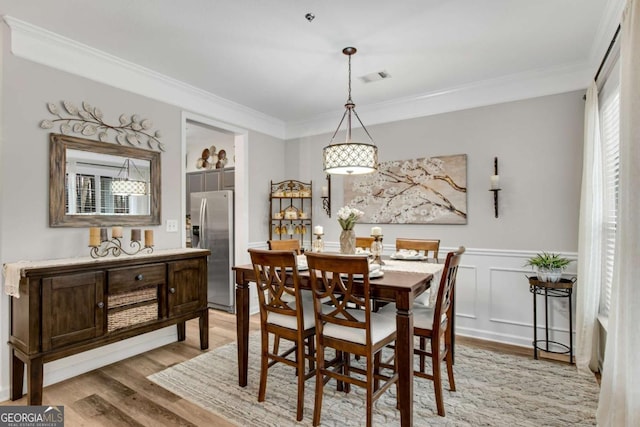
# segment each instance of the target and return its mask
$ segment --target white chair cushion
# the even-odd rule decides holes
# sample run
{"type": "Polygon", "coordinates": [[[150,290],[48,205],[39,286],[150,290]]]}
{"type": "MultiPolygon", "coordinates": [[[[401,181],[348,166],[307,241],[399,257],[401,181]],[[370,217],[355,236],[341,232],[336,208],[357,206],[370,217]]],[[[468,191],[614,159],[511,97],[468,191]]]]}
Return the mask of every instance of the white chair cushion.
{"type": "MultiPolygon", "coordinates": [[[[267,322],[273,324],[291,329],[297,329],[297,317],[285,315],[277,313],[268,313],[267,322]]],[[[304,330],[310,329],[315,327],[315,321],[313,301],[312,299],[303,297],[302,299],[303,305],[303,324],[304,330]]],[[[288,302],[288,306],[295,307],[295,301],[288,302]]]]}
{"type": "MultiPolygon", "coordinates": [[[[376,313],[371,313],[371,338],[373,344],[379,342],[396,332],[396,323],[394,318],[376,313]]],[[[343,340],[366,345],[366,339],[365,330],[332,324],[325,324],[323,331],[323,335],[343,340]]],[[[361,321],[365,321],[365,311],[356,309],[352,310],[346,310],[357,319],[361,321]]]]}
{"type": "MultiPolygon", "coordinates": [[[[312,301],[313,295],[311,290],[306,289],[302,289],[300,292],[303,299],[307,299],[312,301]]],[[[290,294],[283,294],[281,300],[284,302],[291,302],[295,301],[295,296],[294,296],[290,294]]]]}
{"type": "Polygon", "coordinates": [[[433,325],[434,309],[430,308],[423,305],[414,304],[412,309],[414,316],[414,328],[427,329],[433,329],[433,325]]]}
{"type": "Polygon", "coordinates": [[[432,294],[430,289],[427,289],[427,290],[415,298],[414,303],[414,304],[418,304],[429,307],[433,307],[435,303],[435,301],[431,302],[431,298],[432,294]]]}
{"type": "MultiPolygon", "coordinates": [[[[412,307],[414,322],[414,327],[422,329],[432,329],[433,325],[434,309],[425,306],[421,304],[414,304],[412,307]]],[[[381,308],[378,313],[384,316],[395,319],[396,313],[396,304],[390,303],[381,308]]],[[[442,314],[442,320],[446,319],[446,315],[442,314]]]]}

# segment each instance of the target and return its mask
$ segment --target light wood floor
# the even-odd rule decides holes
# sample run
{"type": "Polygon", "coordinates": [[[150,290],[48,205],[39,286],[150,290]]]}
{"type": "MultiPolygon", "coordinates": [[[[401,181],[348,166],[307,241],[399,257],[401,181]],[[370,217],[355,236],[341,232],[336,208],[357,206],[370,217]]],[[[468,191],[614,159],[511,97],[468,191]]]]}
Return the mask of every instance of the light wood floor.
{"type": "MultiPolygon", "coordinates": [[[[64,405],[65,427],[88,426],[155,426],[230,426],[233,425],[194,404],[182,399],[145,378],[154,373],[199,355],[198,320],[187,321],[187,336],[186,341],[173,343],[151,351],[104,367],[44,388],[43,405],[64,405]]],[[[236,337],[235,316],[231,314],[210,310],[209,351],[234,341],[236,337]]],[[[509,353],[531,356],[531,349],[498,344],[479,340],[460,337],[457,342],[509,353]]],[[[26,396],[19,400],[0,402],[0,405],[27,405],[26,396]]],[[[254,314],[251,321],[251,330],[259,330],[259,318],[254,314]]]]}

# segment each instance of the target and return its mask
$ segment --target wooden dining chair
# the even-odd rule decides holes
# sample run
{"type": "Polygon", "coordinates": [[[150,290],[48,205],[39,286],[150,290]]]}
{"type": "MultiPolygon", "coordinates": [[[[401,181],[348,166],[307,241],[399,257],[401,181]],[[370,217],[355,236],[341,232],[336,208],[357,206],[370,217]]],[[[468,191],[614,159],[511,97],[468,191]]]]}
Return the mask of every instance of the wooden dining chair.
{"type": "Polygon", "coordinates": [[[261,341],[261,365],[258,401],[265,401],[268,369],[279,362],[296,368],[298,388],[296,420],[301,421],[303,416],[304,394],[304,382],[315,375],[315,355],[314,346],[315,320],[312,300],[301,297],[295,252],[288,250],[269,250],[249,249],[257,284],[260,309],[261,341]],[[293,346],[280,352],[277,345],[273,345],[273,351],[269,351],[269,339],[271,333],[276,341],[281,339],[291,341],[293,346]],[[305,361],[309,361],[309,369],[305,371],[305,361]],[[287,356],[294,355],[293,361],[287,356]]]}
{"type": "Polygon", "coordinates": [[[356,235],[356,241],[355,246],[356,248],[360,248],[366,250],[370,250],[371,246],[371,245],[374,241],[374,237],[357,237],[356,235]]]}
{"type": "Polygon", "coordinates": [[[402,249],[409,250],[415,250],[427,257],[427,258],[435,260],[435,262],[439,262],[438,255],[440,243],[440,239],[418,239],[396,238],[396,252],[402,249]],[[428,255],[431,253],[431,256],[428,255]]]}
{"type": "Polygon", "coordinates": [[[280,240],[274,239],[276,240],[268,240],[268,246],[270,250],[292,250],[296,252],[296,255],[301,255],[301,250],[300,241],[297,239],[288,239],[280,240]]]}
{"type": "Polygon", "coordinates": [[[396,340],[396,319],[376,313],[371,310],[369,291],[369,268],[367,255],[344,255],[320,253],[309,253],[307,256],[313,293],[316,325],[316,347],[317,351],[316,386],[313,425],[320,425],[324,384],[332,378],[344,383],[344,391],[348,393],[352,384],[366,389],[366,425],[371,427],[373,404],[391,385],[397,383],[398,375],[394,365],[391,365],[391,373],[384,374],[380,366],[382,349],[396,340]],[[327,347],[336,349],[338,357],[342,357],[342,363],[332,368],[325,363],[324,352],[327,347]],[[350,358],[352,354],[366,358],[366,367],[362,369],[351,365],[350,358]],[[322,301],[327,298],[331,298],[331,309],[327,310],[322,301]]]}
{"type": "MultiPolygon", "coordinates": [[[[448,253],[446,259],[438,290],[437,297],[434,309],[422,304],[414,304],[412,308],[414,323],[414,336],[418,336],[420,343],[419,348],[414,349],[414,353],[420,357],[418,371],[413,372],[415,376],[429,379],[434,382],[437,411],[440,416],[445,416],[442,389],[442,362],[445,362],[451,392],[456,390],[453,369],[453,336],[451,329],[452,320],[454,315],[453,306],[457,273],[461,257],[465,250],[462,246],[457,251],[448,253]],[[425,372],[425,358],[431,358],[431,372],[425,372]],[[427,350],[426,344],[427,340],[431,344],[427,350]]],[[[396,316],[395,304],[390,304],[382,309],[380,313],[389,315],[390,319],[396,316]]]]}

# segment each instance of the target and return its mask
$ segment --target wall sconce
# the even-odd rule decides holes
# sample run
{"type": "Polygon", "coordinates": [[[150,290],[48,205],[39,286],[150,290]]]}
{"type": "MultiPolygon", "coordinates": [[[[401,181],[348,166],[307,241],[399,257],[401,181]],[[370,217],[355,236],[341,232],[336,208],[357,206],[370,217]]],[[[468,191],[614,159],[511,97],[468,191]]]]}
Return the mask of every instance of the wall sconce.
{"type": "Polygon", "coordinates": [[[494,174],[490,178],[490,182],[491,186],[489,191],[493,192],[495,218],[499,218],[498,211],[498,192],[502,190],[499,187],[498,163],[498,158],[494,156],[494,174]]]}
{"type": "Polygon", "coordinates": [[[331,175],[327,173],[326,178],[327,182],[327,186],[322,186],[322,191],[321,196],[322,202],[322,206],[328,216],[331,217],[331,175]]]}

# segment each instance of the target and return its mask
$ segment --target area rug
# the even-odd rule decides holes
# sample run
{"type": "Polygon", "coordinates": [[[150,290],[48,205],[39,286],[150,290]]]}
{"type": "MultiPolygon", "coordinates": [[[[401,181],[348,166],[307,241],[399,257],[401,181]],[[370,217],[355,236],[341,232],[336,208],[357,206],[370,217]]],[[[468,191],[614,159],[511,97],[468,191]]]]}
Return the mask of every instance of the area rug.
{"type": "MultiPolygon", "coordinates": [[[[494,352],[457,344],[454,370],[457,392],[449,392],[445,373],[443,382],[446,418],[437,415],[432,381],[414,378],[414,426],[594,426],[599,387],[593,375],[579,374],[575,367],[565,364],[494,352]]],[[[305,409],[303,422],[295,421],[296,401],[296,379],[292,368],[279,364],[269,370],[266,401],[261,403],[257,401],[259,378],[259,335],[252,335],[250,341],[248,387],[238,387],[236,344],[230,344],[171,367],[148,377],[152,381],[180,396],[240,426],[269,426],[312,425],[315,379],[307,381],[305,389],[305,409]]],[[[353,387],[350,394],[337,392],[334,381],[325,386],[321,426],[356,426],[365,424],[365,398],[361,388],[353,387]]],[[[373,424],[377,426],[400,425],[400,418],[396,406],[396,390],[393,386],[375,403],[373,424]]]]}

